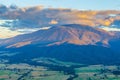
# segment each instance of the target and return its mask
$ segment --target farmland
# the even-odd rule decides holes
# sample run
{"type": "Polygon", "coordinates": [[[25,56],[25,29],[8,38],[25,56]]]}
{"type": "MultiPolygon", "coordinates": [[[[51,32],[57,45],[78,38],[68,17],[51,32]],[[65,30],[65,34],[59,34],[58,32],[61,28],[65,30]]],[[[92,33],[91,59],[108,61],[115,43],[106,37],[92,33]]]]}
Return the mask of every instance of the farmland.
{"type": "Polygon", "coordinates": [[[63,62],[55,59],[49,58],[36,58],[31,60],[27,63],[14,63],[10,64],[9,62],[5,62],[9,60],[1,60],[4,61],[0,63],[0,80],[119,80],[120,78],[119,74],[120,76],[119,69],[120,69],[118,65],[87,65],[80,64],[69,62],[63,62]]]}

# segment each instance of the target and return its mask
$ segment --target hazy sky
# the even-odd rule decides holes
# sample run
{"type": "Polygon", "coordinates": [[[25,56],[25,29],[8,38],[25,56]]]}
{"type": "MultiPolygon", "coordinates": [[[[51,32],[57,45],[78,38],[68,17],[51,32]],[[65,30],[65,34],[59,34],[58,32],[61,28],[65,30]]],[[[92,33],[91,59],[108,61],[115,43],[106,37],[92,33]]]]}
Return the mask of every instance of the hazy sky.
{"type": "Polygon", "coordinates": [[[120,9],[120,0],[0,0],[0,4],[10,5],[11,4],[15,4],[22,7],[25,6],[29,6],[42,5],[46,7],[50,7],[51,6],[57,8],[55,7],[66,8],[81,9],[86,9],[84,10],[89,9],[93,9],[97,10],[95,9],[99,10],[114,9],[120,9]]]}

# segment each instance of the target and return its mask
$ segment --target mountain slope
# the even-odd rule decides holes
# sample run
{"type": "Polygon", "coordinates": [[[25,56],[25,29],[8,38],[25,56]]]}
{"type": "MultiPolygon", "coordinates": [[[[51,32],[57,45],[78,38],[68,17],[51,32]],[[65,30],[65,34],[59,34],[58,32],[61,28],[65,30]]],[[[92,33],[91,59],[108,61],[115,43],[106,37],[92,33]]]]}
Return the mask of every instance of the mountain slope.
{"type": "Polygon", "coordinates": [[[36,58],[42,57],[55,58],[59,60],[71,62],[74,62],[84,64],[107,64],[105,65],[110,64],[118,64],[120,59],[119,60],[120,54],[116,53],[115,53],[109,48],[100,46],[88,45],[83,45],[79,46],[81,45],[67,44],[65,43],[61,45],[46,46],[42,46],[42,47],[38,45],[30,45],[18,48],[12,48],[6,49],[12,52],[17,52],[21,53],[11,57],[7,57],[10,58],[10,61],[15,62],[20,62],[24,61],[23,62],[30,59],[30,60],[36,58]]]}
{"type": "Polygon", "coordinates": [[[69,24],[67,25],[57,26],[57,27],[55,26],[47,30],[40,30],[36,32],[29,34],[20,35],[15,37],[4,40],[0,42],[0,45],[4,45],[8,47],[6,48],[15,47],[21,47],[26,45],[35,44],[44,44],[50,46],[48,45],[53,45],[55,44],[60,45],[58,44],[68,43],[80,45],[97,45],[99,44],[104,45],[108,45],[108,42],[110,38],[111,40],[114,36],[113,34],[100,29],[89,27],[91,26],[86,26],[75,24],[69,24]]]}
{"type": "MultiPolygon", "coordinates": [[[[8,51],[12,53],[14,53],[18,52],[18,54],[8,57],[10,56],[4,56],[10,60],[10,62],[20,62],[28,60],[28,61],[34,58],[44,57],[55,58],[59,60],[71,62],[75,62],[85,64],[119,64],[119,60],[120,54],[118,51],[114,51],[115,49],[113,48],[115,48],[113,44],[114,44],[118,46],[120,45],[117,43],[114,34],[105,31],[97,28],[89,27],[91,26],[86,26],[75,24],[66,24],[68,25],[57,26],[53,26],[52,28],[45,30],[40,30],[36,32],[28,34],[21,35],[11,38],[3,40],[0,41],[0,46],[3,51],[8,51]],[[114,40],[116,42],[111,42],[114,40]],[[108,46],[109,44],[109,47],[105,47],[108,46]]],[[[119,51],[119,48],[118,49],[119,51]]]]}

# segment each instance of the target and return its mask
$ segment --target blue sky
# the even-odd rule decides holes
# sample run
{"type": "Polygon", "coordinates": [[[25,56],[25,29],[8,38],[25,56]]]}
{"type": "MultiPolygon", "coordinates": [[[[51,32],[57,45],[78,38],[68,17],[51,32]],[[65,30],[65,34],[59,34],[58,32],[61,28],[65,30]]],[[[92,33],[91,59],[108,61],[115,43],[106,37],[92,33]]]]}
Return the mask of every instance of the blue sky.
{"type": "Polygon", "coordinates": [[[21,7],[28,6],[42,5],[46,7],[52,6],[53,7],[58,8],[56,7],[60,8],[58,7],[63,8],[68,8],[79,9],[83,9],[87,10],[85,9],[89,10],[90,9],[95,10],[99,10],[114,9],[120,9],[120,0],[0,0],[0,4],[10,5],[11,4],[15,4],[21,7]]]}

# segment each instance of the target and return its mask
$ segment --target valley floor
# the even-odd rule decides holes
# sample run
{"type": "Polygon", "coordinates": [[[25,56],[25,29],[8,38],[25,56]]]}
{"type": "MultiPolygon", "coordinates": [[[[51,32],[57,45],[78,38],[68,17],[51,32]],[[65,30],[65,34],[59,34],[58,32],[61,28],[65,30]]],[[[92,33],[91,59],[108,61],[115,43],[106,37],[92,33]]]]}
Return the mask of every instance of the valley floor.
{"type": "Polygon", "coordinates": [[[8,60],[1,59],[3,60],[0,63],[0,80],[120,80],[120,66],[112,65],[113,66],[97,65],[86,65],[74,63],[69,62],[65,62],[59,61],[55,59],[49,58],[36,58],[31,60],[27,63],[9,63],[8,60]]]}

